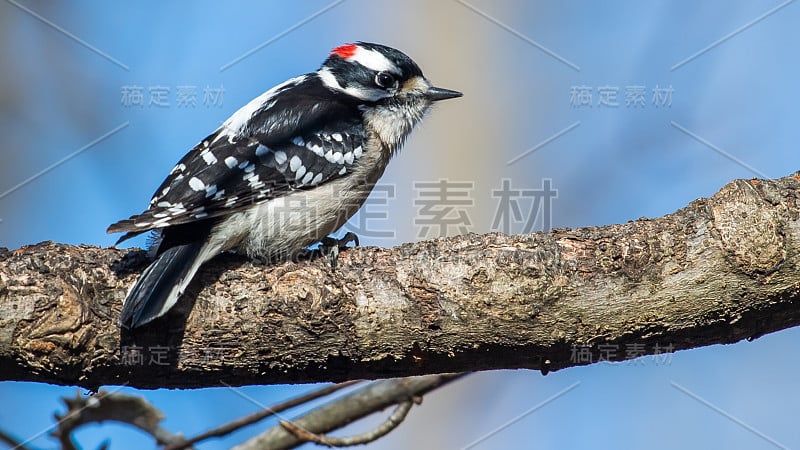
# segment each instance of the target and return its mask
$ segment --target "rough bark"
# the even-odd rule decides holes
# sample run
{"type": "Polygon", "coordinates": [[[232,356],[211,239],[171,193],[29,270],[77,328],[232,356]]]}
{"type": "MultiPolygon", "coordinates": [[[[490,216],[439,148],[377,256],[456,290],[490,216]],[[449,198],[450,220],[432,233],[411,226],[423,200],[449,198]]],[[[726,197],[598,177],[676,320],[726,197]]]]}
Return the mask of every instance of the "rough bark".
{"type": "Polygon", "coordinates": [[[710,199],[700,199],[671,215],[610,226],[563,229],[527,235],[475,234],[402,245],[393,249],[359,248],[342,253],[338,270],[332,273],[325,260],[267,266],[255,265],[235,255],[225,255],[207,265],[173,314],[133,333],[121,331],[116,324],[124,294],[146,262],[141,251],[45,243],[0,253],[0,379],[38,381],[95,388],[112,383],[151,388],[331,381],[506,368],[555,370],[604,358],[618,360],[660,351],[734,342],[800,324],[800,173],[777,180],[741,180],[730,183],[710,199]]]}

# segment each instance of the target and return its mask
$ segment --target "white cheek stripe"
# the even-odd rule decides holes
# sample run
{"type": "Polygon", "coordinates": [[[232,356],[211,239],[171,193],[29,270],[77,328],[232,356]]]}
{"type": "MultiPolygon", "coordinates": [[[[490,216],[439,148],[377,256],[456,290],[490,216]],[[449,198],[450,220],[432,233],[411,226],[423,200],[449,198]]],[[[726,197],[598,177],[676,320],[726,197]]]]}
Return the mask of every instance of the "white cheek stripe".
{"type": "Polygon", "coordinates": [[[343,90],[347,94],[358,98],[362,100],[374,102],[391,95],[381,90],[373,89],[363,89],[351,86],[343,90]]]}
{"type": "Polygon", "coordinates": [[[332,89],[343,91],[343,87],[338,83],[338,81],[331,71],[326,67],[324,67],[317,72],[324,85],[332,89]]]}
{"type": "Polygon", "coordinates": [[[342,87],[341,85],[331,71],[327,68],[323,68],[317,72],[324,85],[332,89],[344,92],[351,96],[367,101],[376,101],[389,96],[391,95],[379,89],[367,89],[354,86],[342,87]]]}
{"type": "Polygon", "coordinates": [[[348,60],[357,62],[369,69],[377,71],[387,71],[400,74],[399,69],[389,60],[384,55],[379,52],[361,47],[359,46],[353,56],[348,60]]]}

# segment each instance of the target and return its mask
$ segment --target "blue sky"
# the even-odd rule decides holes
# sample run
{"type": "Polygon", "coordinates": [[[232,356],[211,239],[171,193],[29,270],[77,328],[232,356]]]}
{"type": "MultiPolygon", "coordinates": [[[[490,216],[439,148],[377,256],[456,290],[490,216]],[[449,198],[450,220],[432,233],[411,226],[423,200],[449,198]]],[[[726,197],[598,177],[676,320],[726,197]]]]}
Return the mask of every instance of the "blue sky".
{"type": "MultiPolygon", "coordinates": [[[[434,84],[465,92],[465,97],[440,104],[414,133],[381,182],[394,196],[372,206],[379,217],[369,220],[370,229],[390,232],[388,236],[363,235],[362,244],[388,246],[420,239],[419,184],[443,179],[467,184],[469,231],[491,232],[499,202],[491,195],[507,178],[515,188],[537,190],[546,179],[557,192],[549,225],[537,214],[533,229],[611,224],[667,214],[737,178],[784,176],[800,169],[798,102],[800,5],[793,1],[487,1],[388,1],[226,2],[73,2],[69,4],[18,0],[0,2],[2,78],[0,85],[0,139],[6,163],[0,167],[0,246],[13,248],[46,240],[107,246],[117,239],[103,232],[110,223],[143,210],[156,187],[181,156],[251,98],[287,78],[316,69],[333,46],[358,39],[399,47],[417,61],[434,84]],[[129,103],[129,92],[141,89],[144,104],[129,103]],[[196,94],[194,105],[179,100],[179,92],[196,94]]],[[[574,368],[546,375],[529,371],[502,371],[476,374],[429,396],[401,427],[373,448],[461,448],[516,418],[522,417],[473,448],[761,448],[800,447],[795,423],[800,396],[796,386],[798,329],[789,329],[749,342],[679,352],[666,358],[574,368]]],[[[133,391],[146,397],[166,413],[165,427],[190,435],[256,410],[256,405],[229,389],[133,391]]],[[[73,395],[76,388],[0,382],[0,427],[25,438],[51,426],[59,395],[73,395]]],[[[105,425],[83,429],[77,439],[89,449],[110,437],[114,449],[150,446],[146,437],[124,427],[105,425]]],[[[253,386],[241,390],[265,405],[308,390],[311,386],[253,386]]],[[[266,423],[198,447],[205,449],[227,448],[264,428],[266,423]]],[[[31,444],[52,448],[55,442],[42,435],[31,444]]],[[[508,231],[520,232],[527,224],[517,221],[508,231]]]]}

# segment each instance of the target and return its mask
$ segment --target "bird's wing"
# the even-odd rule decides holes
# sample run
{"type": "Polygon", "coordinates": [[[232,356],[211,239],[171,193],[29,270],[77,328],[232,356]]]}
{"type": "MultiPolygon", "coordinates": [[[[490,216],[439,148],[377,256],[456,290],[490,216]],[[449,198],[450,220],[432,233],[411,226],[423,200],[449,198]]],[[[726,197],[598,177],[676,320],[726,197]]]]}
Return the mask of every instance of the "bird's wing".
{"type": "Polygon", "coordinates": [[[128,232],[121,240],[149,230],[219,217],[286,194],[292,190],[314,187],[339,177],[351,170],[363,153],[366,136],[360,112],[355,105],[345,102],[321,102],[306,89],[301,93],[289,88],[283,91],[277,101],[265,101],[263,107],[250,109],[239,123],[235,117],[248,107],[241,109],[219,129],[197,145],[178,163],[155,193],[146,211],[111,225],[107,232],[128,232]]]}

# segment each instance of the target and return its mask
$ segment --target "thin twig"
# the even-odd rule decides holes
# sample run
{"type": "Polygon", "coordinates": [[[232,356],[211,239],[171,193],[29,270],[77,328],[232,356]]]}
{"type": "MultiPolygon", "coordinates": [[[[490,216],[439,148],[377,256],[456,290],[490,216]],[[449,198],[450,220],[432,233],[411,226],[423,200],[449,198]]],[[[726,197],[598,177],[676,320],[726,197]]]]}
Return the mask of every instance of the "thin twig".
{"type": "MultiPolygon", "coordinates": [[[[441,374],[381,380],[370,383],[313,410],[300,417],[291,420],[291,425],[308,433],[320,435],[343,427],[357,420],[394,405],[416,399],[467,374],[465,373],[441,374]]],[[[281,424],[267,430],[261,434],[235,447],[234,450],[254,450],[268,448],[275,450],[294,448],[308,442],[288,430],[281,424]]]]}
{"type": "Polygon", "coordinates": [[[165,445],[181,439],[181,435],[173,434],[161,427],[160,423],[164,417],[160,411],[143,398],[112,392],[101,391],[96,394],[89,396],[82,396],[79,391],[74,397],[61,397],[67,407],[67,411],[65,415],[53,414],[57,422],[57,428],[50,434],[60,440],[63,449],[77,449],[76,445],[72,440],[72,434],[78,428],[88,424],[114,421],[129,424],[145,432],[154,438],[157,444],[165,445]]]}
{"type": "Polygon", "coordinates": [[[399,426],[408,414],[414,402],[409,400],[399,404],[390,416],[382,423],[377,427],[365,433],[344,437],[334,437],[323,434],[317,434],[309,432],[291,422],[285,421],[279,421],[280,425],[296,436],[297,438],[302,440],[332,447],[343,447],[367,444],[384,436],[399,426]]]}
{"type": "Polygon", "coordinates": [[[11,449],[16,450],[30,450],[30,448],[24,445],[24,443],[16,438],[10,434],[1,429],[0,430],[0,442],[4,442],[9,445],[11,449]]]}
{"type": "Polygon", "coordinates": [[[220,437],[281,412],[319,398],[330,394],[344,388],[360,382],[360,380],[353,380],[324,387],[280,403],[252,414],[230,422],[219,427],[212,429],[194,437],[168,445],[162,450],[180,450],[188,447],[196,443],[214,437],[220,437]]]}

